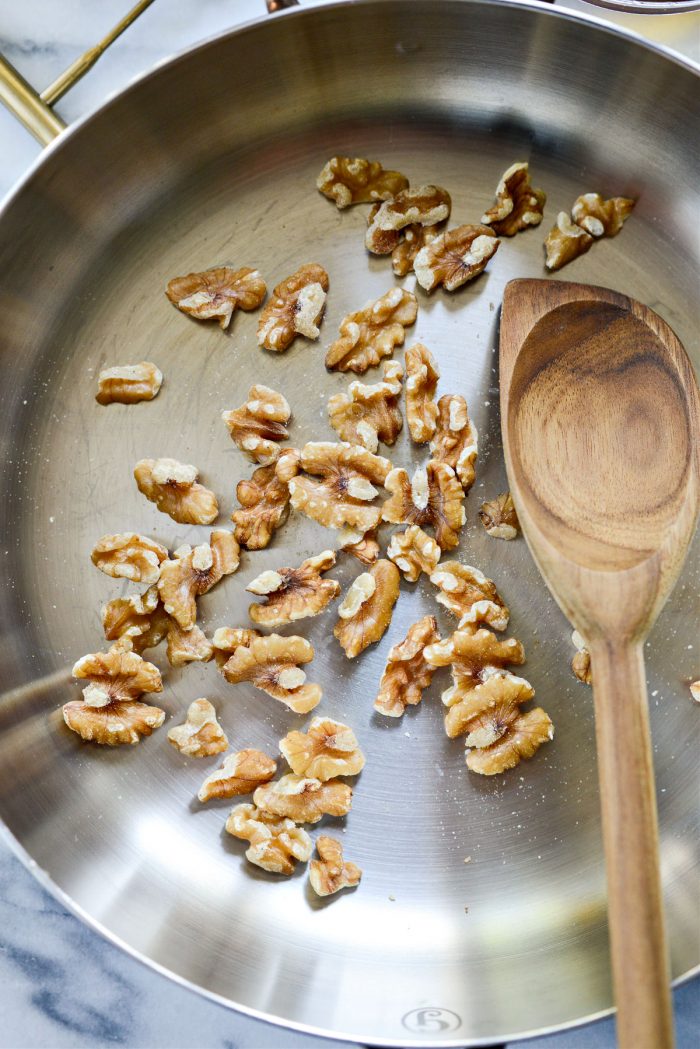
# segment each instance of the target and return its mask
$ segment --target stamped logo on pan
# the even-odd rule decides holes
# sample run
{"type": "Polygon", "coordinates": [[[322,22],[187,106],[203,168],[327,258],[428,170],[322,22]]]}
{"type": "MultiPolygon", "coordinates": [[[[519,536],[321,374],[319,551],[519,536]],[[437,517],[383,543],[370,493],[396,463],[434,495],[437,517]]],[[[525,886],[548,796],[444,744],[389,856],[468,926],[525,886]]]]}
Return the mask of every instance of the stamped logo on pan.
{"type": "Polygon", "coordinates": [[[402,1025],[409,1031],[425,1034],[457,1030],[463,1023],[459,1015],[449,1010],[437,1007],[425,1007],[410,1011],[403,1016],[402,1025]]]}

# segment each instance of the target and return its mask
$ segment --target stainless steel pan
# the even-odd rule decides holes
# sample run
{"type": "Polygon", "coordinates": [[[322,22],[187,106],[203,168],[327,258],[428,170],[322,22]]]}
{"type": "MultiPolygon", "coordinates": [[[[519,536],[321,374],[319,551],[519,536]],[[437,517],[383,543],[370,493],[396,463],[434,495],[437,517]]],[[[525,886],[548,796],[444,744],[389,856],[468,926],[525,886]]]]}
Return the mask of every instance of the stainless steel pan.
{"type": "MultiPolygon", "coordinates": [[[[407,0],[332,4],[260,22],[195,48],[142,79],[55,142],[7,203],[0,218],[1,413],[0,812],[19,850],[46,885],[98,929],[156,967],[242,1010],[300,1028],[373,1043],[471,1045],[579,1023],[611,1008],[591,694],[571,677],[569,629],[542,584],[523,542],[494,542],[476,522],[477,504],[505,487],[499,435],[495,326],[503,286],[511,277],[542,275],[542,233],[580,192],[596,189],[640,198],[625,231],[573,264],[563,276],[610,286],[658,309],[697,361],[697,261],[698,80],[694,69],[604,25],[532,4],[407,0]],[[140,456],[172,455],[198,464],[230,513],[236,481],[251,472],[226,435],[218,412],[240,403],[253,379],[284,391],[294,410],[293,442],[330,436],[324,402],[348,380],[324,370],[322,355],[342,315],[393,286],[389,264],[366,257],[362,242],[365,208],[340,213],[313,189],[316,171],[335,152],[378,157],[416,182],[437,180],[453,193],[455,221],[478,219],[505,166],[524,157],[549,196],[544,227],[504,243],[487,275],[453,295],[420,296],[419,320],[409,338],[427,342],[441,362],[441,390],[465,393],[481,436],[478,482],[468,501],[468,524],[460,555],[496,580],[513,612],[511,632],[526,644],[528,675],[556,725],[555,742],[510,774],[490,781],[467,774],[460,746],[443,735],[438,682],[420,707],[395,724],[372,715],[372,701],[388,648],[434,602],[426,587],[405,588],[385,639],[350,667],[331,638],[332,615],[308,622],[325,711],[354,725],[369,757],[342,840],[366,873],[360,890],[323,906],[308,895],[303,871],[283,882],[246,864],[242,846],[222,833],[227,808],[200,810],[191,802],[204,772],[168,747],[164,730],[135,748],[103,749],[82,745],[62,727],[59,706],[75,693],[69,670],[76,657],[101,647],[99,606],[120,590],[89,564],[90,546],[104,532],[141,529],[174,546],[206,533],[173,524],[137,493],[130,470],[140,456]],[[303,262],[319,261],[332,277],[321,345],[297,344],[284,356],[266,355],[255,346],[255,316],[236,315],[229,334],[183,317],[162,295],[168,277],[226,260],[258,266],[271,286],[303,262]],[[148,405],[102,408],[94,403],[96,373],[104,365],[155,359],[167,377],[159,398],[148,405]]],[[[697,967],[697,710],[687,686],[699,674],[698,543],[649,643],[648,662],[668,922],[675,978],[697,967]]],[[[216,700],[233,744],[271,747],[299,719],[253,689],[228,687],[212,665],[173,671],[166,669],[165,705],[175,718],[199,695],[216,700]]],[[[200,602],[205,628],[246,622],[246,582],[264,568],[294,563],[328,542],[321,529],[294,518],[265,552],[247,555],[239,572],[200,602]]],[[[393,456],[399,464],[415,458],[405,433],[393,456]]],[[[344,583],[359,569],[346,561],[337,574],[344,583]]]]}

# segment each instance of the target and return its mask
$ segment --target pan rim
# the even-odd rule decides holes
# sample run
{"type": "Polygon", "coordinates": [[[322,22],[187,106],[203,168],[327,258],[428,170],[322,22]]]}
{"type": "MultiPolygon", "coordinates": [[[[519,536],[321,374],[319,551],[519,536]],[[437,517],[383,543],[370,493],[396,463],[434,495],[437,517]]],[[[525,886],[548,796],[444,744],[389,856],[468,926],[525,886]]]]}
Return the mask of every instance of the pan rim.
{"type": "MultiPolygon", "coordinates": [[[[109,942],[143,965],[180,986],[228,1009],[287,1030],[353,1044],[381,1045],[391,1049],[458,1049],[502,1044],[503,1036],[473,1039],[446,1039],[435,1042],[408,1038],[378,1040],[370,1033],[356,1035],[287,1019],[242,1004],[198,984],[155,961],[128,943],[80,905],[40,866],[0,817],[0,837],[44,889],[68,911],[109,942]]],[[[40,153],[24,174],[0,200],[0,222],[47,162],[95,120],[102,118],[103,112],[166,68],[172,67],[218,42],[247,32],[269,22],[269,16],[263,14],[231,29],[211,35],[158,61],[148,70],[132,78],[120,89],[109,93],[101,103],[73,123],[40,153]]],[[[657,55],[700,78],[700,65],[664,45],[649,41],[633,30],[612,25],[596,14],[554,8],[543,0],[445,0],[450,5],[482,4],[506,8],[524,9],[596,28],[657,55]]],[[[308,6],[281,11],[275,18],[309,18],[320,7],[328,9],[348,9],[352,6],[427,5],[431,0],[310,0],[308,6]]],[[[614,1006],[561,1023],[510,1033],[507,1041],[519,1041],[575,1029],[615,1014],[614,1006]]],[[[700,974],[700,963],[673,979],[672,986],[676,987],[700,974]]]]}

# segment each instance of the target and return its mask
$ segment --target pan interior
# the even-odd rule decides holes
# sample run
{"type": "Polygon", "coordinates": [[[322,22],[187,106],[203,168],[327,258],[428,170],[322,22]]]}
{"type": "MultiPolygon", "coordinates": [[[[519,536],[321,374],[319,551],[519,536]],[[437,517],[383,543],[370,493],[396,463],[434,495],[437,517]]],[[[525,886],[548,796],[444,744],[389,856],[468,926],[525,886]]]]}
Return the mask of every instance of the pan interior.
{"type": "MultiPolygon", "coordinates": [[[[0,218],[0,304],[3,314],[1,414],[3,590],[0,599],[0,813],[23,849],[91,920],[147,959],[227,1001],[286,1022],[374,1043],[470,1044],[575,1022],[611,1006],[591,696],[570,674],[570,629],[542,583],[523,542],[493,541],[478,523],[478,505],[506,488],[498,415],[497,318],[503,287],[512,277],[543,276],[542,239],[557,215],[586,190],[640,198],[622,234],[595,247],[561,276],[611,287],[651,305],[672,325],[697,363],[692,208],[696,102],[693,74],[625,39],[542,11],[472,3],[387,2],[325,8],[266,23],[211,43],[157,71],[106,107],[47,157],[0,218]],[[429,583],[405,586],[383,642],[349,664],[332,637],[333,613],[283,631],[308,635],[317,652],[308,677],[325,688],[320,712],[352,724],[368,757],[348,818],[328,826],[365,873],[358,891],[321,904],[308,890],[303,868],[286,881],[252,867],[223,828],[228,806],[200,808],[192,799],[213,762],[184,761],[159,732],[135,748],[83,747],[62,725],[59,706],[76,693],[69,670],[79,655],[101,649],[100,607],[128,589],[93,569],[88,552],[102,533],[139,530],[171,546],[205,541],[208,530],[175,525],[136,492],[131,470],[139,457],[171,456],[197,465],[220,498],[223,525],[235,504],[235,483],[252,471],[228,437],[219,412],[242,403],[253,381],[281,390],[293,407],[292,443],[332,439],[325,403],[349,378],[325,372],[322,356],[344,315],[395,286],[388,260],[368,259],[363,247],[366,207],[339,212],[313,188],[319,168],[334,153],[376,157],[417,184],[437,181],[453,194],[453,223],[480,220],[505,167],[522,158],[549,197],[543,227],[504,241],[486,275],[453,295],[419,295],[419,317],[406,342],[423,341],[440,362],[440,393],[464,393],[479,434],[478,480],[467,501],[467,525],[457,556],[495,580],[512,613],[510,632],[526,645],[526,674],[555,724],[555,741],[508,775],[488,780],[467,774],[461,745],[443,734],[439,676],[419,706],[397,722],[372,713],[372,704],[388,650],[420,615],[438,612],[429,583]],[[190,321],[168,303],[162,291],[169,277],[223,262],[258,267],[271,287],[305,262],[324,264],[332,281],[320,343],[297,342],[280,357],[257,349],[255,315],[236,314],[228,332],[190,321]],[[157,400],[132,407],[99,407],[93,398],[100,368],[146,359],[157,363],[166,378],[157,400]]],[[[672,967],[678,977],[697,964],[697,855],[693,835],[697,714],[686,687],[697,674],[699,548],[697,544],[646,649],[672,967]]],[[[255,746],[274,754],[279,738],[304,722],[249,686],[229,687],[212,664],[173,671],[158,650],[151,657],[164,671],[163,705],[176,724],[189,702],[204,695],[216,704],[233,747],[255,746]]],[[[294,516],[266,551],[245,554],[240,570],[199,602],[204,631],[247,622],[247,582],[264,569],[293,564],[333,543],[329,532],[294,516]]],[[[390,457],[399,466],[425,460],[403,432],[390,457]]],[[[336,575],[345,586],[361,568],[343,557],[336,575]]],[[[455,625],[439,614],[443,634],[455,625]]]]}

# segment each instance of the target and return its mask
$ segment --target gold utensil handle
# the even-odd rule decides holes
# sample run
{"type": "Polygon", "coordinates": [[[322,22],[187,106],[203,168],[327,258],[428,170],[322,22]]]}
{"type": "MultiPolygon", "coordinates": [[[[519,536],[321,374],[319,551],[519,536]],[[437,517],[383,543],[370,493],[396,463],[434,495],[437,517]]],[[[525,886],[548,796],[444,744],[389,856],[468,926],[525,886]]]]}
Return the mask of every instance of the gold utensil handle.
{"type": "Polygon", "coordinates": [[[65,122],[52,111],[51,106],[91,69],[108,47],[152,4],[154,0],[140,0],[109,32],[96,46],[90,49],[73,62],[52,84],[39,94],[4,57],[0,55],[0,101],[11,111],[42,145],[47,145],[66,128],[65,122]]]}

